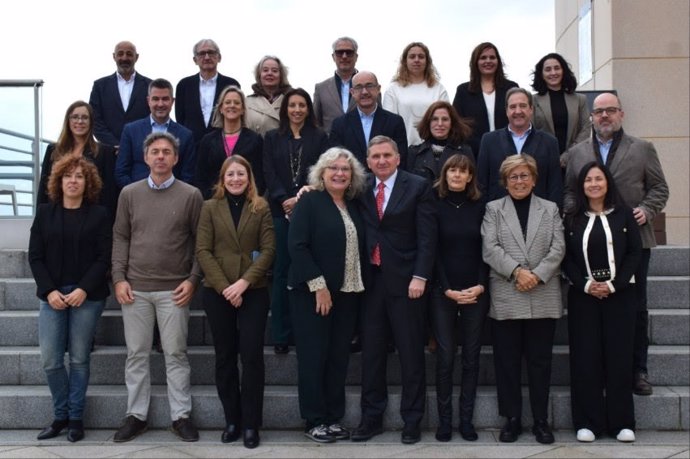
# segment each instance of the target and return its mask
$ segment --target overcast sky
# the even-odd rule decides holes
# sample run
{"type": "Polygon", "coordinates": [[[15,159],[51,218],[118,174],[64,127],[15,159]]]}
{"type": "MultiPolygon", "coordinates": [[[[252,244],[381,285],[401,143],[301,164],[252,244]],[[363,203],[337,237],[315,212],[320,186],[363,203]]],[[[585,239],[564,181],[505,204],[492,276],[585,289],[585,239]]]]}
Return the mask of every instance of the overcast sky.
{"type": "Polygon", "coordinates": [[[476,44],[487,40],[496,44],[504,60],[508,77],[523,86],[529,86],[533,67],[541,56],[554,50],[554,0],[430,0],[425,2],[405,0],[353,0],[337,2],[321,0],[210,0],[178,3],[124,0],[109,2],[76,0],[16,2],[5,12],[0,41],[4,63],[0,79],[43,79],[43,137],[57,139],[65,110],[70,103],[79,99],[88,100],[93,81],[116,71],[111,52],[118,41],[130,40],[137,46],[140,56],[136,69],[150,78],[167,78],[175,85],[179,80],[198,71],[192,60],[192,45],[202,38],[213,38],[221,48],[220,72],[236,78],[248,93],[253,82],[253,68],[264,54],[278,55],[289,69],[289,80],[294,87],[301,86],[313,95],[314,84],[332,75],[335,66],[330,56],[332,40],[347,34],[359,42],[358,69],[375,71],[384,90],[395,72],[402,49],[411,41],[421,41],[427,45],[451,100],[459,83],[469,80],[469,55],[476,44]]]}

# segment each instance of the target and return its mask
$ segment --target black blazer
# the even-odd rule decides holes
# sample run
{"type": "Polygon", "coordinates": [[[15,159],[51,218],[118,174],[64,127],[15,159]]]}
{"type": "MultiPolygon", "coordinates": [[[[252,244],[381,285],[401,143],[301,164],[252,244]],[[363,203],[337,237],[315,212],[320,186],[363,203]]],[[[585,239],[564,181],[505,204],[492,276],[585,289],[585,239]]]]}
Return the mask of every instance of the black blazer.
{"type": "MultiPolygon", "coordinates": [[[[213,187],[218,181],[220,169],[227,156],[225,149],[225,142],[223,130],[219,128],[215,128],[202,138],[197,151],[196,165],[194,183],[200,190],[205,200],[213,195],[213,187]]],[[[262,155],[263,145],[263,138],[249,128],[243,127],[240,132],[239,137],[232,153],[242,156],[250,162],[259,195],[263,195],[265,190],[262,155]]]]}
{"type": "Polygon", "coordinates": [[[289,160],[289,141],[292,137],[292,132],[282,133],[277,129],[268,131],[264,137],[263,163],[265,182],[268,191],[269,203],[273,217],[281,217],[285,215],[282,208],[282,202],[289,198],[294,197],[301,187],[307,183],[309,169],[329,147],[327,135],[319,128],[312,126],[305,125],[300,133],[302,140],[302,158],[300,164],[297,188],[293,185],[289,160]]]}
{"type": "MultiPolygon", "coordinates": [[[[355,109],[335,119],[332,124],[329,140],[331,146],[341,146],[351,151],[360,162],[366,167],[367,146],[360,118],[359,111],[355,109]]],[[[396,142],[400,154],[401,166],[404,170],[408,150],[406,129],[402,117],[384,109],[379,105],[375,112],[370,135],[370,140],[378,135],[385,135],[391,138],[396,142]]]]}
{"type": "MultiPolygon", "coordinates": [[[[107,210],[103,206],[84,204],[85,216],[81,224],[78,246],[74,248],[74,255],[77,259],[81,270],[81,278],[77,285],[87,293],[88,300],[103,300],[108,296],[109,290],[106,276],[111,264],[112,228],[107,210]]],[[[63,246],[63,204],[39,204],[30,232],[29,250],[28,254],[29,262],[37,287],[37,296],[45,301],[49,292],[63,286],[55,284],[59,279],[62,268],[63,246]]]]}
{"type": "MultiPolygon", "coordinates": [[[[478,152],[482,136],[489,131],[489,127],[488,114],[481,89],[478,93],[469,92],[469,81],[461,84],[457,87],[455,96],[452,104],[460,116],[471,119],[473,123],[473,132],[468,142],[474,152],[478,152]]],[[[495,91],[494,118],[495,129],[497,130],[507,126],[508,122],[505,105],[505,99],[507,91],[511,88],[518,87],[518,84],[508,79],[503,86],[497,87],[495,91]]]]}
{"type": "MultiPolygon", "coordinates": [[[[99,152],[96,157],[89,149],[87,143],[87,147],[83,153],[84,157],[94,163],[98,170],[99,175],[103,183],[99,199],[99,204],[106,207],[110,216],[111,224],[114,222],[117,205],[117,201],[119,194],[119,188],[116,183],[114,174],[116,157],[113,147],[103,144],[99,145],[99,152]]],[[[48,203],[47,186],[54,162],[52,156],[55,148],[55,144],[49,144],[44,155],[41,170],[37,199],[38,204],[48,203]]]]}
{"type": "MultiPolygon", "coordinates": [[[[213,128],[210,124],[213,118],[213,113],[209,120],[209,125],[205,125],[203,114],[201,110],[199,85],[201,80],[198,72],[197,74],[183,78],[177,85],[175,95],[175,120],[192,131],[195,144],[199,143],[203,136],[211,132],[213,128]]],[[[213,106],[215,107],[218,101],[218,97],[224,88],[231,85],[240,86],[239,82],[233,78],[225,76],[219,73],[216,83],[216,87],[213,106]]]]}
{"type": "Polygon", "coordinates": [[[388,291],[397,296],[407,296],[409,283],[414,275],[428,280],[432,279],[437,241],[437,225],[435,213],[435,203],[431,187],[428,181],[398,168],[397,176],[387,205],[383,217],[379,219],[376,207],[374,191],[376,181],[372,174],[367,179],[367,186],[362,196],[358,198],[361,208],[362,217],[366,225],[367,261],[371,262],[370,257],[377,243],[380,243],[381,263],[381,272],[388,291]]]}
{"type": "MultiPolygon", "coordinates": [[[[327,191],[315,191],[304,194],[297,203],[291,216],[288,234],[288,246],[291,262],[288,274],[288,286],[308,290],[306,282],[323,275],[331,293],[340,291],[344,280],[345,253],[346,243],[345,227],[340,212],[327,191]]],[[[359,248],[360,266],[365,268],[369,263],[365,242],[365,229],[356,201],[346,201],[348,212],[357,230],[359,248]]],[[[367,277],[362,273],[363,280],[367,277]]]]}
{"type": "Polygon", "coordinates": [[[150,112],[147,101],[148,89],[151,79],[136,72],[135,76],[134,85],[127,110],[123,110],[119,92],[116,73],[99,79],[94,82],[88,103],[93,107],[95,119],[94,128],[94,134],[97,140],[106,145],[115,146],[119,145],[124,125],[128,123],[148,116],[150,112]]]}
{"type": "Polygon", "coordinates": [[[406,170],[416,175],[424,177],[433,184],[439,177],[440,172],[444,164],[451,155],[460,154],[470,157],[474,162],[475,158],[473,152],[470,146],[465,144],[458,146],[446,145],[444,149],[437,159],[432,150],[432,145],[430,141],[426,141],[421,144],[410,146],[406,163],[406,170]]]}
{"type": "MultiPolygon", "coordinates": [[[[637,269],[642,255],[642,244],[638,226],[631,209],[626,206],[619,206],[606,216],[611,230],[616,271],[616,276],[612,283],[617,292],[630,286],[630,281],[637,269]]],[[[587,281],[586,277],[587,272],[583,250],[583,238],[588,219],[585,215],[578,215],[572,221],[566,220],[565,232],[566,252],[562,267],[569,280],[578,291],[583,292],[587,281]]]]}
{"type": "MultiPolygon", "coordinates": [[[[537,196],[555,203],[561,208],[563,196],[562,174],[560,166],[560,154],[557,138],[543,131],[538,130],[533,127],[531,132],[523,145],[522,152],[533,156],[536,161],[538,170],[538,177],[534,191],[537,196]]],[[[515,144],[507,127],[485,134],[482,139],[478,157],[477,172],[478,184],[486,200],[490,201],[501,198],[507,194],[506,188],[500,184],[500,166],[506,157],[517,153],[515,144]]]]}

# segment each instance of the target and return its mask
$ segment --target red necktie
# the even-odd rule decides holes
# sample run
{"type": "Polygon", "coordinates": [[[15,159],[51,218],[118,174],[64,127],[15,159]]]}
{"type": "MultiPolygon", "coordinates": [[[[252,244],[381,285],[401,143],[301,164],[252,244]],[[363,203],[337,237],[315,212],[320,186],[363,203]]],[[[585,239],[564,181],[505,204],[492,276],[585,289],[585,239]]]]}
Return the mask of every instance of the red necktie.
{"type": "MultiPolygon", "coordinates": [[[[377,210],[377,213],[380,220],[383,216],[383,206],[385,198],[385,186],[384,182],[380,182],[377,188],[377,193],[375,198],[377,210]]],[[[381,260],[380,245],[377,243],[373,250],[372,255],[372,263],[377,266],[381,266],[381,260]]]]}

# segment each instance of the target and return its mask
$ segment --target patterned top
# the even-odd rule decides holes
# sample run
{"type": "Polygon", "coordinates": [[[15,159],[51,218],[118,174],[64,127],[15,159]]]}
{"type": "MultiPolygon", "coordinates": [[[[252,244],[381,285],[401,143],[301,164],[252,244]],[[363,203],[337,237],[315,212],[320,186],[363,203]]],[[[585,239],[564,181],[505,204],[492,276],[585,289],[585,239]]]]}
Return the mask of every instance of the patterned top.
{"type": "MultiPolygon", "coordinates": [[[[364,287],[361,275],[358,239],[357,230],[346,208],[337,207],[342,216],[345,229],[346,241],[344,275],[343,284],[339,291],[344,292],[360,292],[364,291],[364,287]]],[[[322,288],[326,288],[326,282],[323,276],[307,281],[310,292],[314,292],[322,288]]]]}

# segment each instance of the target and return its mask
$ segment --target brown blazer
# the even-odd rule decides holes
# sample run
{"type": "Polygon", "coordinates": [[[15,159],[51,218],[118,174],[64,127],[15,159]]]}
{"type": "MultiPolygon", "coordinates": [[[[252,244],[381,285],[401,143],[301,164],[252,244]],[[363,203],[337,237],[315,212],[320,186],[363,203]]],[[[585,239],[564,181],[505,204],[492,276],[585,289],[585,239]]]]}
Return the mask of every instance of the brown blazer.
{"type": "Polygon", "coordinates": [[[199,220],[196,244],[196,256],[204,274],[204,284],[221,294],[224,289],[242,277],[250,283],[250,289],[267,286],[266,274],[272,264],[275,253],[275,236],[269,206],[264,202],[260,210],[253,212],[249,209],[248,202],[244,203],[238,227],[235,227],[227,200],[223,199],[211,199],[204,202],[199,220]],[[253,252],[258,252],[258,256],[253,259],[253,252]]]}
{"type": "MultiPolygon", "coordinates": [[[[575,93],[565,93],[565,101],[567,110],[568,122],[566,138],[566,150],[572,146],[587,139],[591,134],[591,120],[586,98],[584,95],[575,93]]],[[[555,136],[555,131],[549,93],[542,95],[536,94],[533,96],[534,100],[534,108],[533,123],[535,127],[548,133],[555,136]]]]}

